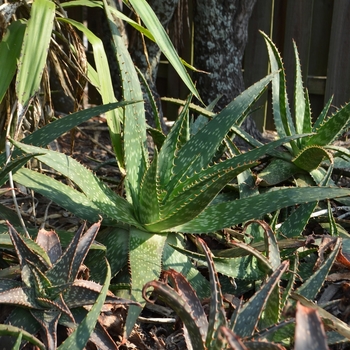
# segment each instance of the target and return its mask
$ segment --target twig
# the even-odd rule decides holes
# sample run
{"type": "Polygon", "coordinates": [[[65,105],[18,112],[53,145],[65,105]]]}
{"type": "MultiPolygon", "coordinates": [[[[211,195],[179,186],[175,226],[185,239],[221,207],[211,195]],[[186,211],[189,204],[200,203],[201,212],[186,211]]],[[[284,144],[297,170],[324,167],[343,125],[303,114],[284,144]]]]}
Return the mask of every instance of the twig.
{"type": "Polygon", "coordinates": [[[144,323],[162,324],[168,323],[166,324],[175,323],[176,321],[176,319],[174,318],[147,318],[140,316],[139,315],[138,320],[139,322],[144,323]]]}
{"type": "Polygon", "coordinates": [[[40,225],[40,229],[43,229],[45,227],[45,223],[48,217],[48,210],[51,204],[52,204],[52,200],[50,200],[50,201],[46,207],[43,220],[42,224],[40,225]]]}

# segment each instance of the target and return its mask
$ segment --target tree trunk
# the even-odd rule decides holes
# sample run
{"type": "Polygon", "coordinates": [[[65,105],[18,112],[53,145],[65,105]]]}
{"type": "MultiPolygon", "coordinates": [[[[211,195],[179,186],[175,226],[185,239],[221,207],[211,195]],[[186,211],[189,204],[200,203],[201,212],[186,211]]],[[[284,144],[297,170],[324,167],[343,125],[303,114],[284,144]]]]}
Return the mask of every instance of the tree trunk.
{"type": "MultiPolygon", "coordinates": [[[[256,0],[197,0],[196,3],[194,19],[195,30],[194,35],[194,64],[196,68],[207,72],[210,74],[198,74],[196,78],[198,91],[205,104],[208,104],[222,94],[222,96],[217,105],[215,110],[219,111],[229,103],[244,90],[244,85],[242,71],[242,61],[245,48],[248,38],[248,23],[256,0]]],[[[253,120],[248,120],[244,123],[247,131],[251,133],[254,137],[260,138],[260,134],[256,129],[253,120]]]]}

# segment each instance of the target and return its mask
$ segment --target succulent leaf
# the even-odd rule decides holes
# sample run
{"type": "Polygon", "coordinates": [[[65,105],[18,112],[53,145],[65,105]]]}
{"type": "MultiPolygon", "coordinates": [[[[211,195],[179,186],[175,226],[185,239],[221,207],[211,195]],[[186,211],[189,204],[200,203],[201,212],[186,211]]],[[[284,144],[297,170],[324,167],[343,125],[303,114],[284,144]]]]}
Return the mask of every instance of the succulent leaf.
{"type": "Polygon", "coordinates": [[[340,334],[348,339],[350,339],[350,327],[344,322],[337,317],[333,315],[319,306],[298,293],[297,293],[292,292],[291,296],[293,299],[298,301],[303,305],[317,310],[324,323],[331,329],[336,331],[340,334]]]}
{"type": "Polygon", "coordinates": [[[119,221],[138,224],[134,218],[133,210],[130,204],[123,198],[115,194],[110,188],[106,186],[89,170],[72,158],[64,154],[49,150],[16,142],[12,140],[13,144],[24,152],[33,152],[29,150],[42,150],[42,154],[38,160],[42,162],[71,179],[84,193],[86,197],[94,203],[96,207],[103,209],[103,213],[110,213],[114,216],[117,216],[119,221]],[[120,210],[114,210],[117,206],[120,210]]]}
{"type": "Polygon", "coordinates": [[[212,254],[208,247],[202,239],[198,238],[198,241],[205,254],[207,261],[208,266],[210,283],[211,287],[211,295],[210,302],[208,330],[206,338],[205,344],[208,349],[213,348],[222,348],[224,343],[219,337],[220,331],[220,327],[224,326],[225,328],[227,325],[226,314],[224,308],[223,301],[223,297],[220,284],[218,275],[215,269],[215,265],[213,261],[212,254]]]}
{"type": "Polygon", "coordinates": [[[298,153],[292,161],[293,165],[294,164],[300,168],[309,172],[313,170],[318,168],[324,159],[327,158],[333,164],[333,159],[332,155],[323,148],[318,146],[309,146],[302,149],[299,154],[298,153]]]}
{"type": "Polygon", "coordinates": [[[8,173],[12,171],[13,173],[19,168],[20,168],[27,163],[30,159],[39,154],[27,154],[19,156],[11,161],[0,169],[0,186],[1,186],[6,183],[7,179],[8,173]]]}
{"type": "MultiPolygon", "coordinates": [[[[295,106],[295,119],[296,133],[309,133],[312,131],[311,120],[310,108],[309,103],[307,103],[308,99],[308,95],[306,90],[304,90],[301,69],[300,60],[296,44],[293,39],[293,45],[296,64],[295,83],[295,89],[294,93],[295,101],[294,100],[295,106]]],[[[302,147],[303,140],[299,140],[299,147],[302,147]]]]}
{"type": "MultiPolygon", "coordinates": [[[[43,147],[45,146],[76,126],[96,116],[104,113],[115,108],[122,107],[129,104],[135,102],[129,101],[122,101],[117,103],[111,103],[100,106],[94,107],[73,113],[68,115],[63,118],[58,119],[38,129],[29,135],[22,139],[22,142],[26,144],[30,144],[34,146],[43,147]]],[[[2,153],[0,156],[0,165],[4,164],[6,160],[6,154],[2,153]]],[[[13,156],[19,156],[19,152],[20,151],[16,150],[13,152],[13,156]]],[[[23,157],[30,157],[29,154],[23,157]]]]}
{"type": "Polygon", "coordinates": [[[278,230],[278,232],[282,232],[283,236],[290,238],[300,236],[305,227],[309,220],[311,215],[317,206],[317,202],[313,202],[309,203],[305,203],[301,205],[293,211],[291,215],[284,221],[278,230]]]}
{"type": "Polygon", "coordinates": [[[314,187],[308,188],[285,188],[242,199],[210,205],[203,210],[197,217],[185,224],[172,228],[173,231],[178,232],[200,233],[211,232],[238,224],[254,218],[258,218],[267,213],[275,211],[279,209],[297,204],[330,198],[335,198],[350,195],[350,191],[342,188],[336,188],[326,187],[324,188],[314,187]]]}
{"type": "Polygon", "coordinates": [[[172,229],[182,223],[186,225],[186,221],[196,216],[207,206],[223,187],[227,183],[234,177],[246,169],[254,165],[255,163],[248,164],[255,161],[262,156],[285,142],[292,138],[285,138],[273,142],[235,157],[214,165],[193,175],[181,183],[169,185],[166,190],[168,194],[163,198],[164,206],[161,210],[164,217],[157,222],[146,224],[145,227],[150,231],[158,232],[172,229]]]}
{"type": "Polygon", "coordinates": [[[174,162],[178,152],[188,139],[188,130],[189,124],[188,111],[188,107],[190,103],[190,96],[187,100],[184,107],[167,136],[165,140],[159,153],[159,162],[158,173],[160,185],[164,188],[172,178],[173,170],[175,165],[174,162]]]}
{"type": "Polygon", "coordinates": [[[1,278],[0,281],[0,293],[4,291],[6,291],[10,289],[21,287],[22,283],[19,281],[14,280],[5,278],[1,278]]]}
{"type": "Polygon", "coordinates": [[[37,309],[43,309],[40,305],[35,299],[34,290],[33,292],[32,288],[26,287],[15,287],[1,292],[0,295],[0,303],[2,304],[6,304],[15,305],[28,308],[37,309]]]}
{"type": "MultiPolygon", "coordinates": [[[[17,335],[18,337],[15,344],[18,344],[18,339],[27,341],[36,346],[41,350],[46,350],[45,346],[43,343],[30,333],[23,329],[12,325],[8,325],[0,324],[0,336],[15,336],[17,335]]],[[[2,346],[6,346],[6,345],[2,339],[2,346]]],[[[17,348],[20,349],[20,347],[17,348]]]]}
{"type": "Polygon", "coordinates": [[[296,309],[296,315],[295,340],[295,344],[294,349],[297,350],[309,349],[322,350],[328,350],[329,348],[327,343],[327,339],[324,327],[316,309],[310,308],[299,303],[298,301],[296,309]]]}
{"type": "Polygon", "coordinates": [[[191,176],[195,173],[208,166],[225,136],[241,115],[245,113],[260,95],[267,85],[273,78],[274,74],[268,76],[246,90],[233,101],[207,124],[194,135],[179,151],[175,161],[173,172],[176,184],[177,183],[176,177],[182,178],[185,176],[191,176]],[[186,169],[185,175],[182,169],[186,169]],[[201,156],[198,158],[198,153],[201,156]],[[191,164],[190,168],[187,167],[191,164]]]}
{"type": "Polygon", "coordinates": [[[226,340],[231,349],[238,350],[248,350],[248,349],[244,344],[241,339],[234,334],[229,328],[222,326],[220,329],[219,337],[220,337],[224,340],[226,340]]]}
{"type": "Polygon", "coordinates": [[[97,299],[95,303],[84,319],[68,338],[57,348],[61,350],[76,349],[83,349],[88,341],[94,329],[104,303],[108,290],[110,282],[111,276],[111,271],[108,263],[106,260],[107,268],[107,272],[105,282],[97,299]]]}
{"type": "MultiPolygon", "coordinates": [[[[129,245],[129,266],[131,274],[132,289],[131,298],[144,306],[144,301],[142,297],[142,289],[146,282],[159,279],[161,271],[161,267],[162,255],[167,236],[167,234],[154,234],[132,227],[130,228],[129,245]]],[[[130,306],[126,322],[126,333],[129,335],[141,310],[140,306],[130,306]]]]}
{"type": "Polygon", "coordinates": [[[173,269],[185,276],[191,285],[195,290],[198,297],[201,299],[209,297],[211,295],[209,281],[194,267],[192,262],[190,258],[185,254],[175,249],[174,247],[178,247],[184,249],[186,243],[183,238],[180,234],[169,234],[166,243],[164,247],[162,265],[164,270],[173,269]]]}
{"type": "Polygon", "coordinates": [[[299,258],[298,251],[295,251],[294,256],[289,259],[290,263],[288,278],[288,282],[287,285],[284,290],[281,299],[281,304],[282,306],[286,305],[287,301],[291,294],[294,289],[294,286],[296,279],[298,271],[299,263],[299,258]]]}
{"type": "Polygon", "coordinates": [[[345,131],[345,130],[348,125],[350,117],[350,102],[342,108],[336,112],[333,116],[328,119],[316,130],[316,134],[310,137],[307,142],[307,145],[312,146],[312,145],[325,146],[332,143],[341,133],[345,131]]]}
{"type": "MultiPolygon", "coordinates": [[[[111,268],[111,272],[113,277],[125,266],[127,265],[128,258],[129,240],[129,231],[123,228],[115,227],[109,227],[99,232],[97,238],[99,242],[108,247],[106,254],[106,257],[109,263],[111,268]]],[[[104,271],[105,267],[101,258],[101,255],[90,251],[90,253],[87,257],[87,265],[90,266],[90,274],[92,279],[102,284],[101,277],[101,273],[104,271]]]]}
{"type": "MultiPolygon", "coordinates": [[[[256,258],[251,256],[237,257],[231,258],[228,253],[226,257],[213,257],[215,267],[218,272],[230,277],[235,278],[239,278],[247,280],[260,280],[266,276],[266,272],[259,267],[263,264],[259,264],[256,258]]],[[[206,263],[206,257],[202,254],[196,253],[177,246],[172,246],[173,248],[186,255],[195,261],[206,263]]],[[[254,250],[254,254],[259,254],[259,257],[261,257],[265,263],[269,272],[271,268],[267,259],[260,253],[254,250]]],[[[250,248],[244,247],[246,249],[250,248]]]]}
{"type": "Polygon", "coordinates": [[[275,235],[271,228],[266,222],[260,220],[256,221],[263,227],[264,231],[264,238],[266,249],[266,254],[269,261],[273,269],[274,270],[278,268],[279,265],[280,267],[281,262],[280,251],[278,243],[275,235]]]}
{"type": "Polygon", "coordinates": [[[159,181],[157,172],[158,164],[158,156],[156,150],[152,162],[147,170],[143,179],[140,190],[139,209],[137,212],[138,213],[140,222],[145,223],[157,221],[159,219],[160,213],[159,202],[160,198],[159,181]]]}
{"type": "Polygon", "coordinates": [[[56,285],[64,284],[66,283],[73,282],[76,278],[80,267],[85,258],[90,246],[91,246],[92,242],[96,236],[102,222],[94,223],[84,234],[82,234],[85,227],[85,224],[78,230],[70,244],[60,258],[47,272],[47,277],[56,285]]]}
{"type": "Polygon", "coordinates": [[[22,280],[26,286],[30,286],[33,281],[34,276],[32,268],[33,264],[38,270],[42,271],[46,271],[50,265],[49,259],[44,250],[38,245],[38,250],[42,250],[41,254],[36,254],[33,250],[29,248],[24,239],[18,233],[11,224],[7,223],[10,237],[17,254],[21,268],[21,272],[22,280]],[[46,261],[41,257],[46,256],[46,261]],[[29,260],[31,264],[28,263],[29,260]]]}
{"type": "Polygon", "coordinates": [[[333,250],[318,270],[296,290],[298,294],[303,296],[308,299],[313,300],[325,281],[326,277],[334,262],[339,252],[341,245],[341,238],[336,238],[335,243],[333,250]]]}
{"type": "Polygon", "coordinates": [[[53,350],[57,349],[57,335],[56,333],[58,321],[61,315],[61,311],[57,310],[31,310],[31,313],[38,323],[41,325],[45,335],[44,340],[45,340],[45,344],[48,350],[53,350]]]}
{"type": "Polygon", "coordinates": [[[333,99],[333,96],[331,96],[326,104],[318,117],[315,122],[312,129],[313,132],[316,132],[318,129],[324,122],[325,121],[329,110],[333,99]]]}
{"type": "MultiPolygon", "coordinates": [[[[101,291],[102,287],[101,285],[92,281],[84,280],[75,280],[73,284],[70,287],[64,294],[64,299],[70,309],[88,305],[93,305],[95,302],[101,291]]],[[[136,304],[131,301],[114,296],[110,291],[106,296],[106,303],[117,305],[122,305],[127,304],[129,305],[136,304]]]]}
{"type": "MultiPolygon", "coordinates": [[[[118,350],[118,349],[116,344],[107,331],[98,321],[96,324],[95,328],[92,333],[89,340],[96,345],[99,349],[104,350],[118,350]]],[[[65,320],[63,322],[63,318],[60,319],[60,324],[64,325],[64,326],[69,328],[74,329],[83,321],[86,316],[88,312],[85,308],[76,308],[72,310],[74,316],[76,324],[75,325],[70,322],[65,320]]]]}
{"type": "Polygon", "coordinates": [[[291,116],[287,95],[285,77],[285,73],[281,57],[276,47],[269,37],[264,33],[260,32],[263,36],[265,40],[267,47],[269,56],[269,60],[271,65],[271,72],[279,71],[279,74],[275,76],[272,82],[273,108],[273,113],[276,129],[280,137],[287,135],[293,135],[296,133],[293,122],[291,116]]]}
{"type": "MultiPolygon", "coordinates": [[[[141,181],[147,168],[148,155],[147,148],[146,124],[144,114],[144,103],[137,103],[125,107],[124,112],[124,129],[123,148],[125,160],[126,176],[126,188],[128,200],[134,204],[135,208],[138,208],[138,204],[141,181]]],[[[137,73],[135,67],[122,37],[116,25],[111,16],[108,4],[104,0],[104,9],[108,18],[108,22],[111,32],[114,45],[111,46],[115,51],[115,56],[119,66],[124,99],[132,101],[143,101],[143,96],[137,73]]]]}
{"type": "Polygon", "coordinates": [[[157,295],[160,300],[171,306],[184,323],[187,329],[194,349],[207,349],[204,345],[205,343],[208,327],[208,322],[202,306],[192,287],[182,275],[174,270],[169,270],[164,272],[174,286],[172,289],[167,283],[158,281],[151,281],[145,284],[143,288],[143,293],[145,300],[150,301],[147,295],[148,288],[153,288],[153,292],[157,295]]]}
{"type": "Polygon", "coordinates": [[[48,231],[44,229],[40,229],[37,236],[36,241],[36,243],[42,247],[47,253],[52,264],[56,263],[59,258],[62,254],[62,250],[60,242],[59,237],[56,232],[52,230],[48,231]]]}
{"type": "MultiPolygon", "coordinates": [[[[58,204],[67,210],[74,213],[80,218],[91,221],[99,221],[101,210],[89,199],[82,193],[66,185],[61,182],[37,172],[26,168],[21,168],[15,173],[13,177],[15,181],[27,187],[32,189],[48,198],[52,198],[58,204]]],[[[116,220],[106,215],[104,210],[104,224],[116,225],[116,220]]],[[[115,214],[113,210],[113,217],[115,214]]],[[[107,210],[110,211],[111,207],[107,210]]]]}
{"type": "Polygon", "coordinates": [[[239,312],[233,330],[237,335],[243,337],[252,335],[256,326],[258,322],[262,311],[267,301],[276,285],[278,285],[280,279],[283,273],[285,272],[289,265],[288,261],[283,261],[279,268],[274,271],[262,287],[243,307],[239,312]]]}
{"type": "Polygon", "coordinates": [[[290,162],[283,159],[276,158],[271,161],[258,175],[258,181],[261,186],[273,186],[283,182],[289,179],[294,175],[303,171],[297,166],[290,162]]]}
{"type": "Polygon", "coordinates": [[[198,176],[198,180],[193,180],[188,184],[189,188],[185,188],[174,198],[168,199],[165,205],[161,209],[161,211],[163,218],[157,221],[145,224],[145,227],[150,231],[157,232],[166,231],[173,227],[186,222],[192,218],[197,216],[212,200],[227,183],[241,172],[257,163],[252,163],[237,167],[230,170],[225,170],[207,177],[202,171],[198,176]]]}

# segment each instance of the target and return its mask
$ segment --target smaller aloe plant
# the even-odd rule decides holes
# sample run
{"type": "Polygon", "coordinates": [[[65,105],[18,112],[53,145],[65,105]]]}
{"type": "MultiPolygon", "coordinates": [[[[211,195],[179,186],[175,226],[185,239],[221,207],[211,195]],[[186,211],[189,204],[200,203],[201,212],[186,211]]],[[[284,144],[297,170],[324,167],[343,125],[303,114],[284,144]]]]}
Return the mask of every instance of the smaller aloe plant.
{"type": "Polygon", "coordinates": [[[288,261],[282,262],[266,281],[262,288],[242,307],[238,307],[230,320],[227,319],[226,313],[224,307],[224,299],[222,294],[219,280],[210,250],[202,239],[198,238],[197,239],[206,256],[209,272],[211,291],[209,318],[207,318],[202,305],[195,292],[184,276],[174,270],[170,270],[164,271],[165,281],[151,281],[146,284],[143,289],[143,295],[146,300],[150,301],[148,295],[149,289],[153,287],[153,295],[173,308],[184,323],[184,330],[185,338],[189,348],[204,350],[207,349],[224,349],[228,344],[233,349],[244,349],[248,348],[261,349],[283,349],[285,348],[275,343],[260,339],[248,339],[253,336],[263,311],[274,289],[278,284],[283,274],[287,269],[289,265],[288,261]],[[173,288],[168,285],[167,278],[173,286],[173,288]],[[243,344],[247,342],[247,347],[243,344]]]}
{"type": "Polygon", "coordinates": [[[346,104],[330,117],[328,115],[332,100],[331,98],[313,123],[308,91],[303,85],[300,61],[296,45],[293,41],[296,66],[295,74],[294,105],[295,117],[293,121],[287,96],[285,72],[282,59],[276,47],[268,36],[262,33],[266,42],[272,71],[279,70],[279,74],[274,77],[272,83],[272,104],[275,126],[279,137],[308,133],[313,133],[313,135],[302,139],[293,140],[287,146],[288,152],[280,153],[259,176],[262,183],[268,186],[273,185],[289,179],[294,175],[302,173],[310,174],[308,183],[319,184],[326,174],[327,167],[331,173],[334,168],[348,167],[349,150],[331,144],[348,129],[350,114],[350,104],[346,104]]]}
{"type": "MultiPolygon", "coordinates": [[[[43,341],[48,349],[57,349],[57,325],[60,324],[74,330],[79,328],[77,323],[90,323],[84,327],[93,331],[100,310],[94,310],[94,315],[89,314],[83,307],[95,304],[98,298],[101,304],[100,294],[105,293],[105,302],[120,305],[136,303],[116,297],[111,292],[107,293],[110,276],[110,270],[107,262],[108,285],[103,286],[94,282],[77,278],[83,262],[100,227],[100,222],[94,224],[84,233],[85,224],[77,231],[69,245],[63,253],[58,235],[53,231],[39,230],[36,241],[23,237],[8,222],[9,234],[19,260],[21,275],[21,281],[4,278],[0,279],[0,304],[8,304],[16,306],[6,319],[5,324],[21,328],[34,335],[41,330],[43,341]],[[76,321],[86,316],[86,320],[81,322],[76,321]]],[[[86,338],[85,343],[89,338],[91,333],[93,333],[93,340],[98,346],[103,343],[108,345],[110,349],[116,348],[115,344],[101,325],[97,324],[97,332],[91,332],[83,336],[79,333],[80,340],[86,338]]],[[[0,341],[4,342],[9,340],[2,337],[0,341]]],[[[78,339],[76,343],[69,342],[70,345],[79,344],[78,339]]],[[[86,344],[80,344],[83,348],[86,344]]],[[[72,335],[76,336],[76,331],[72,335]]]]}
{"type": "MultiPolygon", "coordinates": [[[[278,250],[274,252],[274,258],[268,257],[273,269],[265,280],[261,288],[246,302],[240,301],[230,319],[228,319],[224,305],[224,300],[214,262],[214,257],[203,240],[197,237],[197,244],[204,253],[208,267],[211,289],[210,308],[208,316],[204,313],[204,308],[192,287],[182,274],[173,270],[164,271],[165,281],[150,281],[143,287],[143,295],[146,300],[152,302],[149,298],[149,292],[158,299],[172,307],[184,324],[184,335],[189,349],[232,349],[236,350],[257,349],[284,349],[294,342],[294,349],[301,350],[306,348],[323,349],[328,349],[327,338],[321,318],[334,330],[336,330],[345,337],[349,336],[349,328],[344,323],[304,297],[303,295],[313,298],[323,283],[325,277],[334,261],[335,257],[339,251],[340,240],[336,238],[334,249],[317,272],[305,282],[305,288],[299,288],[296,293],[292,293],[292,298],[298,301],[295,308],[297,317],[282,318],[280,303],[276,300],[276,296],[283,299],[282,304],[285,304],[295,281],[296,259],[289,268],[289,261],[280,261],[278,250]],[[292,281],[284,288],[280,287],[279,282],[288,278],[292,281]],[[287,270],[294,271],[291,278],[286,274],[287,270]],[[309,289],[312,293],[305,293],[305,289],[309,289]],[[307,340],[304,331],[308,331],[307,340]],[[173,287],[168,285],[168,280],[173,287]]],[[[271,256],[274,248],[270,248],[271,256]]]]}

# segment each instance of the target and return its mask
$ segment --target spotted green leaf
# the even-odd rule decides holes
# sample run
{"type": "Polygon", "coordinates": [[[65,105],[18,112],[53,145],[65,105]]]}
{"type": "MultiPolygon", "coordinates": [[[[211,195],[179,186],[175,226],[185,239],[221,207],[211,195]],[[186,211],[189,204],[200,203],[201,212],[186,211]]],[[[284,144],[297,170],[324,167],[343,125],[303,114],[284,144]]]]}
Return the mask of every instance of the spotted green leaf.
{"type": "Polygon", "coordinates": [[[63,350],[75,348],[80,349],[84,348],[90,337],[95,327],[97,320],[100,315],[101,310],[105,301],[109,286],[111,277],[111,271],[108,263],[106,260],[107,268],[107,272],[104,284],[97,299],[93,306],[84,319],[68,338],[57,348],[63,350]]]}
{"type": "Polygon", "coordinates": [[[288,261],[284,261],[273,273],[262,287],[243,307],[239,312],[233,330],[238,336],[243,337],[252,335],[257,324],[259,320],[260,315],[265,305],[273,290],[278,283],[283,273],[285,272],[289,265],[288,261]]]}
{"type": "Polygon", "coordinates": [[[301,295],[310,300],[313,300],[318,292],[322,286],[337,256],[341,246],[341,239],[337,238],[332,252],[331,252],[327,258],[317,271],[313,273],[311,277],[302,284],[295,292],[301,295]]]}

